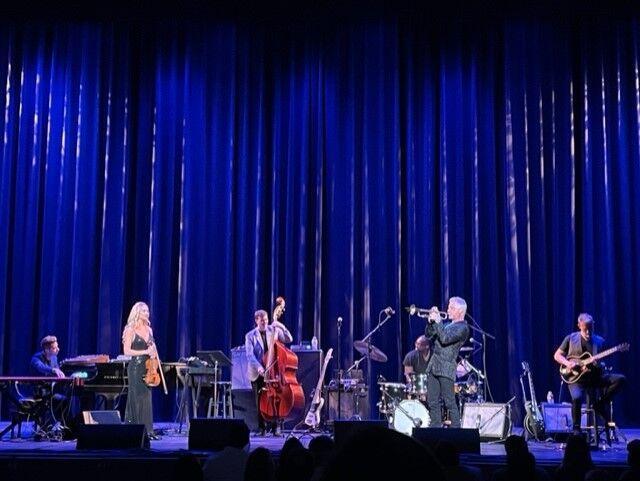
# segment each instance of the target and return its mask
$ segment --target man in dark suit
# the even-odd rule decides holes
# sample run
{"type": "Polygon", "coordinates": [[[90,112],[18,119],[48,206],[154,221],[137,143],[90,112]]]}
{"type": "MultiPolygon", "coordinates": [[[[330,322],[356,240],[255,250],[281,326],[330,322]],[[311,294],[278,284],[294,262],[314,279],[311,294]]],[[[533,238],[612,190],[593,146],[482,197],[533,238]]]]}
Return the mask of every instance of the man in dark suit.
{"type": "Polygon", "coordinates": [[[52,335],[47,335],[40,342],[42,350],[34,354],[32,357],[30,365],[31,373],[36,376],[49,376],[63,378],[65,377],[64,373],[60,370],[57,358],[60,349],[56,337],[52,335]]]}
{"type": "Polygon", "coordinates": [[[454,384],[456,376],[456,360],[461,347],[469,337],[469,328],[464,319],[467,307],[466,301],[459,297],[452,297],[449,301],[447,314],[451,322],[445,324],[441,322],[441,318],[437,308],[431,310],[428,317],[429,321],[425,331],[426,336],[432,340],[432,355],[427,370],[428,407],[431,421],[430,427],[442,427],[441,398],[450,415],[451,427],[460,427],[460,414],[455,399],[454,384]]]}

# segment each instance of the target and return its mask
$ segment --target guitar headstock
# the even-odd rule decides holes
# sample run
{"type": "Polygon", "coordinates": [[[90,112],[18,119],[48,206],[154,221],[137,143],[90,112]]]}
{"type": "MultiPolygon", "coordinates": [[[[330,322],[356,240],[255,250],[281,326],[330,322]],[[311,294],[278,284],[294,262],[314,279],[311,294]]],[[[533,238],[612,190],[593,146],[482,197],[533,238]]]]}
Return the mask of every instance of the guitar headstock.
{"type": "Polygon", "coordinates": [[[530,372],[530,367],[528,362],[526,361],[521,361],[521,364],[522,368],[526,374],[527,373],[530,372]]]}
{"type": "Polygon", "coordinates": [[[325,355],[325,361],[327,361],[331,359],[332,358],[333,348],[329,348],[325,355]]]}
{"type": "Polygon", "coordinates": [[[617,350],[621,352],[625,352],[629,350],[630,348],[630,343],[626,342],[621,344],[620,343],[617,347],[617,350]]]}

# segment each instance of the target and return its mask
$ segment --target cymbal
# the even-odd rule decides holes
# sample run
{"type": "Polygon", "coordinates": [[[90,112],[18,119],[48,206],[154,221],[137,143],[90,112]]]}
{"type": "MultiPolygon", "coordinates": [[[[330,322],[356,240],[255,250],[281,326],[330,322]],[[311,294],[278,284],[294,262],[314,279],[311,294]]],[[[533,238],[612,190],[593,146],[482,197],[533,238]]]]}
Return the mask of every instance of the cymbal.
{"type": "Polygon", "coordinates": [[[365,341],[359,340],[354,342],[354,348],[361,354],[365,356],[369,356],[372,361],[383,362],[387,362],[388,358],[387,355],[378,348],[372,345],[370,345],[365,341]]]}

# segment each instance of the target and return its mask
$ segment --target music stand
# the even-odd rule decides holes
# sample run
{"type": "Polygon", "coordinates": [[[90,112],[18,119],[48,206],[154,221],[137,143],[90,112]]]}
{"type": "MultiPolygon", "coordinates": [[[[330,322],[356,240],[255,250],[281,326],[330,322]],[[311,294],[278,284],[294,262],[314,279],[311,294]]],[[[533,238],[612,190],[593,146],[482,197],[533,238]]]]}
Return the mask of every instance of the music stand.
{"type": "MultiPolygon", "coordinates": [[[[225,354],[225,353],[219,350],[196,350],[196,356],[201,360],[206,362],[209,366],[213,366],[214,369],[213,398],[215,405],[215,412],[217,415],[218,409],[218,381],[219,383],[218,374],[218,368],[227,367],[231,367],[233,363],[225,354]]],[[[224,403],[225,401],[223,397],[223,414],[224,412],[224,403]]]]}

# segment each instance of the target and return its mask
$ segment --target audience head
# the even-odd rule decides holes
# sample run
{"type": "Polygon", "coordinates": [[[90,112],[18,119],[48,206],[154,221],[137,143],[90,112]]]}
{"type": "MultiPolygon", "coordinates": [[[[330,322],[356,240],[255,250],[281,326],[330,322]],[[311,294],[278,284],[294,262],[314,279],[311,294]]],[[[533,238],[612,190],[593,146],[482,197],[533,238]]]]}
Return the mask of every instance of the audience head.
{"type": "Polygon", "coordinates": [[[309,443],[308,448],[313,456],[315,465],[317,467],[326,465],[326,464],[334,451],[335,445],[334,441],[328,436],[323,435],[313,438],[309,443]]]}
{"type": "Polygon", "coordinates": [[[562,463],[563,465],[577,467],[585,469],[589,469],[593,465],[588,443],[584,437],[580,435],[570,435],[567,440],[564,456],[562,463]]]}
{"type": "Polygon", "coordinates": [[[300,441],[300,440],[294,437],[289,437],[285,442],[283,445],[280,455],[280,459],[287,456],[288,452],[294,449],[302,448],[304,447],[300,441]]]}
{"type": "Polygon", "coordinates": [[[635,439],[628,443],[627,446],[628,455],[627,459],[629,466],[636,469],[640,469],[640,439],[635,439]]]}
{"type": "Polygon", "coordinates": [[[280,460],[277,472],[278,481],[309,481],[313,475],[314,469],[314,462],[312,454],[306,448],[293,446],[285,453],[281,454],[280,460]]]}
{"type": "Polygon", "coordinates": [[[444,472],[432,452],[413,439],[405,435],[386,428],[374,426],[361,428],[351,436],[340,446],[327,465],[320,479],[328,481],[367,481],[380,478],[382,473],[388,469],[389,460],[402,460],[394,468],[394,479],[414,479],[417,473],[429,473],[429,479],[435,480],[444,479],[444,472]]]}
{"type": "Polygon", "coordinates": [[[258,447],[250,453],[246,464],[244,476],[244,481],[273,481],[275,478],[275,466],[270,451],[263,447],[258,447]]]}

